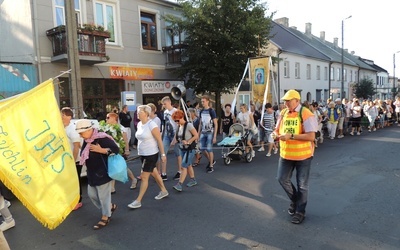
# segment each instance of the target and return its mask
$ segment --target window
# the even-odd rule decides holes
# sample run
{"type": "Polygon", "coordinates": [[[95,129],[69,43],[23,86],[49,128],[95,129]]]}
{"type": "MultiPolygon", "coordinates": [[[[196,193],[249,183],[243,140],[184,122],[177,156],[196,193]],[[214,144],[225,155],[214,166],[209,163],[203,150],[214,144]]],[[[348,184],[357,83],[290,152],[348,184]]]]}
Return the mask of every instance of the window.
{"type": "Polygon", "coordinates": [[[328,67],[324,67],[324,80],[328,80],[328,67]]]}
{"type": "Polygon", "coordinates": [[[178,31],[174,30],[172,26],[171,28],[171,23],[167,22],[166,23],[166,27],[165,31],[166,43],[165,45],[168,46],[174,45],[182,43],[183,39],[183,35],[182,33],[178,33],[178,31]]]}
{"type": "Polygon", "coordinates": [[[248,94],[239,94],[239,98],[238,102],[240,102],[237,104],[241,105],[239,104],[246,104],[248,108],[249,106],[250,108],[250,95],[248,94]]]}
{"type": "Polygon", "coordinates": [[[319,80],[321,79],[320,73],[321,74],[320,70],[320,66],[317,66],[316,71],[316,79],[319,80]]]}
{"type": "Polygon", "coordinates": [[[157,50],[157,31],[156,16],[157,15],[148,13],[142,12],[141,13],[141,28],[142,48],[144,49],[157,50]]]}
{"type": "Polygon", "coordinates": [[[295,65],[295,78],[299,79],[300,77],[300,63],[296,62],[295,65]]]}
{"type": "MultiPolygon", "coordinates": [[[[54,0],[54,14],[55,26],[64,25],[66,24],[65,11],[65,1],[63,0],[54,0]]],[[[82,23],[82,19],[81,2],[80,0],[74,0],[75,14],[77,19],[77,23],[79,27],[82,23]]]]}
{"type": "Polygon", "coordinates": [[[343,73],[344,75],[344,81],[347,81],[347,71],[345,68],[343,73]]]}
{"type": "Polygon", "coordinates": [[[353,72],[354,71],[350,70],[350,80],[352,83],[353,79],[353,72]]]}
{"type": "Polygon", "coordinates": [[[357,82],[358,80],[358,76],[357,71],[354,71],[354,81],[357,82]]]}
{"type": "Polygon", "coordinates": [[[334,71],[335,73],[334,68],[335,67],[331,67],[330,74],[330,80],[335,80],[335,78],[334,75],[335,77],[334,71]]]}
{"type": "Polygon", "coordinates": [[[284,77],[289,78],[290,76],[289,66],[289,62],[288,61],[284,61],[284,77]]]}
{"type": "Polygon", "coordinates": [[[307,69],[306,67],[307,72],[306,70],[307,78],[307,79],[311,79],[311,65],[309,64],[307,64],[307,69]]]}
{"type": "Polygon", "coordinates": [[[336,72],[337,74],[337,81],[340,81],[341,79],[341,69],[339,68],[338,67],[336,72]]]}
{"type": "Polygon", "coordinates": [[[116,17],[116,11],[117,9],[115,4],[111,2],[109,2],[95,1],[95,23],[96,25],[100,25],[104,27],[104,29],[110,32],[110,38],[107,39],[107,43],[113,44],[117,44],[118,43],[116,33],[117,29],[116,24],[117,26],[116,17]]]}

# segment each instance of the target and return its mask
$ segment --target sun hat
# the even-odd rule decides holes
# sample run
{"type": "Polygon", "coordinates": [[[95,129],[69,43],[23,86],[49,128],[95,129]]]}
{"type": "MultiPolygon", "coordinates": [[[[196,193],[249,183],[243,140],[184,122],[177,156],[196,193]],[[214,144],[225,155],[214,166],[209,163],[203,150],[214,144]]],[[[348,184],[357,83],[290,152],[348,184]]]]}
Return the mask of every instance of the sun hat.
{"type": "Polygon", "coordinates": [[[86,119],[81,119],[76,122],[76,130],[79,134],[80,133],[84,132],[92,128],[93,125],[91,121],[86,119]]]}

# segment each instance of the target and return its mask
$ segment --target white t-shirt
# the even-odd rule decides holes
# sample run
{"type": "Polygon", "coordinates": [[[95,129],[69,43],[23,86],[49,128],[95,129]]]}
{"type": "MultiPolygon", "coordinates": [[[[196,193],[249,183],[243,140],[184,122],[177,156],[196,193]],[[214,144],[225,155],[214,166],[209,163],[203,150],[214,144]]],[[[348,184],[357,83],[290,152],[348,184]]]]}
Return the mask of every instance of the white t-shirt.
{"type": "Polygon", "coordinates": [[[172,114],[178,109],[174,108],[170,110],[166,109],[164,112],[164,119],[165,125],[164,127],[165,131],[163,131],[163,136],[167,136],[173,137],[175,134],[177,129],[177,125],[172,119],[172,114]]]}
{"type": "Polygon", "coordinates": [[[156,140],[152,134],[151,131],[155,128],[159,129],[159,128],[156,124],[156,123],[151,120],[149,120],[146,124],[142,124],[141,120],[137,126],[136,137],[138,141],[138,145],[137,146],[139,155],[144,156],[153,155],[159,152],[158,144],[156,140]]]}
{"type": "Polygon", "coordinates": [[[241,123],[245,129],[249,129],[250,124],[251,120],[250,119],[250,115],[252,115],[250,111],[248,111],[245,113],[240,112],[237,117],[237,121],[238,120],[240,121],[240,125],[241,123]]]}
{"type": "MultiPolygon", "coordinates": [[[[75,127],[71,121],[70,123],[66,128],[65,126],[65,131],[67,135],[68,140],[70,145],[71,151],[73,151],[74,146],[73,144],[77,142],[79,142],[81,146],[82,144],[82,140],[80,136],[76,130],[75,131],[75,127]]],[[[80,153],[78,153],[77,158],[76,160],[75,158],[75,162],[79,162],[80,158],[80,153]]]]}
{"type": "Polygon", "coordinates": [[[157,126],[160,127],[161,127],[161,121],[159,117],[157,116],[152,119],[151,120],[156,123],[157,126]]]}

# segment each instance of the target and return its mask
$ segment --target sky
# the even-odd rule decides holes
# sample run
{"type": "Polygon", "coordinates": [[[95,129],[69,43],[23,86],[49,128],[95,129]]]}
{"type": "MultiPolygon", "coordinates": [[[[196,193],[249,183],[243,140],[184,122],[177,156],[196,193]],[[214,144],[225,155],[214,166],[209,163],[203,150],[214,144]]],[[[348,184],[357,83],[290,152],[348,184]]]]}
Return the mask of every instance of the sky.
{"type": "Polygon", "coordinates": [[[325,40],[333,43],[334,37],[338,38],[338,43],[341,48],[342,20],[346,19],[344,22],[344,48],[350,52],[354,51],[356,55],[366,59],[373,60],[375,64],[385,69],[392,77],[394,72],[393,61],[393,54],[396,54],[395,59],[396,63],[396,78],[400,78],[400,52],[396,53],[400,50],[400,1],[396,0],[365,1],[355,0],[337,0],[333,1],[315,0],[266,0],[268,8],[268,14],[275,12],[273,19],[284,17],[289,18],[289,26],[296,26],[299,31],[304,32],[306,23],[312,23],[312,34],[319,37],[321,31],[325,31],[325,40]],[[351,18],[345,19],[350,16],[351,18]]]}

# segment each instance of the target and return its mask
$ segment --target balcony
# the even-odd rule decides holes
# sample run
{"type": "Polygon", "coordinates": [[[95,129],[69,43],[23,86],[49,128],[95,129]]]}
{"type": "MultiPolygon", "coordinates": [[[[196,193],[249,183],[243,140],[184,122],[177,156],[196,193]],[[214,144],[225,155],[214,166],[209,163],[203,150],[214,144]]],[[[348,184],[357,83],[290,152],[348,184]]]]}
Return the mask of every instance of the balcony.
{"type": "Polygon", "coordinates": [[[182,53],[187,47],[187,45],[183,44],[174,44],[176,45],[162,47],[163,52],[165,52],[166,56],[166,64],[167,68],[174,68],[179,67],[181,66],[184,59],[182,55],[182,53]]]}
{"type": "MultiPolygon", "coordinates": [[[[106,39],[110,37],[109,32],[96,30],[90,30],[78,28],[78,49],[80,64],[91,65],[108,61],[108,57],[106,54],[106,39]]],[[[68,51],[66,31],[65,26],[61,25],[46,31],[47,37],[51,40],[53,52],[53,56],[51,59],[52,62],[67,63],[68,61],[68,51]]]]}

